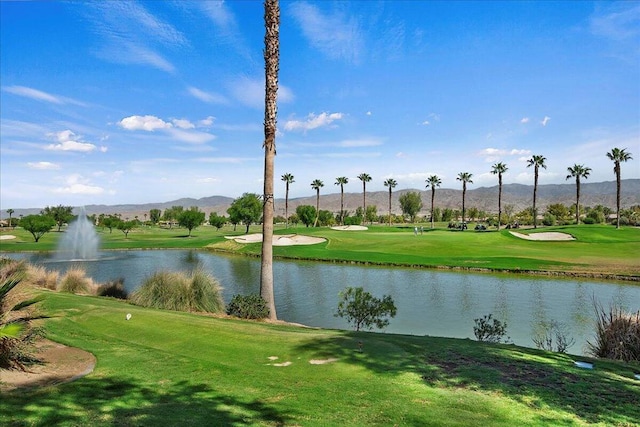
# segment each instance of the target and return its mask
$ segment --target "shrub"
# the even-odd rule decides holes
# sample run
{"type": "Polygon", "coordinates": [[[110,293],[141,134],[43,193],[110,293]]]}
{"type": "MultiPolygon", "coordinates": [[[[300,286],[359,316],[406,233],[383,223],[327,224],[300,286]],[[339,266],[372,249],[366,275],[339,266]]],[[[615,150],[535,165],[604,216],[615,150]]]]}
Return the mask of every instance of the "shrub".
{"type": "Polygon", "coordinates": [[[54,270],[46,270],[44,267],[35,265],[29,265],[27,269],[27,276],[26,281],[37,287],[43,288],[51,290],[56,290],[58,285],[59,272],[54,270]]]}
{"type": "Polygon", "coordinates": [[[492,317],[492,313],[481,318],[474,319],[475,324],[474,328],[474,335],[478,341],[490,342],[492,343],[507,342],[511,339],[507,336],[505,340],[507,326],[506,322],[502,322],[499,320],[492,317]]]}
{"type": "Polygon", "coordinates": [[[124,287],[124,278],[120,278],[99,286],[96,292],[97,296],[109,297],[126,300],[128,297],[128,293],[124,287]]]}
{"type": "Polygon", "coordinates": [[[582,223],[585,224],[595,224],[596,222],[596,220],[594,218],[590,217],[586,217],[582,219],[582,223]]]}
{"type": "Polygon", "coordinates": [[[598,358],[604,358],[627,361],[640,361],[640,310],[635,313],[628,313],[617,306],[610,306],[607,312],[602,305],[594,301],[594,305],[597,317],[596,326],[596,334],[594,343],[588,341],[587,344],[589,353],[598,358]]]}
{"type": "Polygon", "coordinates": [[[68,269],[61,278],[58,288],[59,291],[77,294],[87,294],[94,293],[94,287],[93,280],[86,276],[86,271],[80,267],[75,266],[68,269]]]}
{"type": "Polygon", "coordinates": [[[250,295],[234,295],[227,308],[227,314],[237,317],[247,319],[262,319],[268,317],[269,311],[266,301],[258,294],[252,294],[250,295]]]}
{"type": "Polygon", "coordinates": [[[178,311],[209,312],[221,312],[224,306],[221,296],[221,288],[216,279],[200,270],[196,270],[190,275],[178,272],[159,271],[146,279],[138,290],[131,295],[131,301],[135,304],[148,307],[178,311]]]}
{"type": "Polygon", "coordinates": [[[544,216],[542,221],[543,225],[548,226],[552,226],[556,224],[556,217],[553,215],[549,213],[546,213],[544,216]]]}
{"type": "Polygon", "coordinates": [[[575,344],[575,339],[568,337],[567,326],[554,320],[547,322],[541,322],[540,326],[540,330],[536,333],[532,339],[537,348],[549,351],[555,351],[559,353],[565,353],[568,348],[575,344]]]}
{"type": "Polygon", "coordinates": [[[389,319],[386,317],[395,317],[397,310],[391,296],[386,295],[381,299],[372,296],[361,287],[354,288],[349,287],[339,293],[340,299],[335,317],[344,317],[349,323],[353,323],[354,329],[358,332],[361,328],[372,329],[374,326],[381,329],[389,325],[389,319]]]}

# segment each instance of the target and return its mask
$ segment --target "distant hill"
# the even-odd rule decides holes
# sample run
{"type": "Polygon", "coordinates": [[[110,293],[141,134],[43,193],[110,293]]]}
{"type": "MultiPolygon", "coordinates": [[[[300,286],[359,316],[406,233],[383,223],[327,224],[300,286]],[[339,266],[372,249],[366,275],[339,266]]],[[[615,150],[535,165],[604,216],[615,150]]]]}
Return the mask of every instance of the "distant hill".
{"type": "MultiPolygon", "coordinates": [[[[104,205],[90,205],[85,207],[88,214],[121,214],[125,217],[142,219],[152,209],[164,210],[173,206],[183,206],[187,208],[195,205],[208,214],[214,212],[224,215],[234,199],[222,196],[211,196],[198,199],[185,198],[164,202],[142,204],[104,205]]],[[[616,187],[615,180],[595,183],[581,183],[581,205],[586,206],[594,206],[599,204],[615,209],[616,195],[616,187]]],[[[569,206],[575,203],[575,182],[565,184],[550,184],[538,186],[537,204],[542,212],[549,204],[560,203],[569,206]]],[[[498,185],[490,187],[483,187],[467,190],[465,203],[468,208],[475,207],[490,213],[497,212],[498,185]]],[[[533,185],[507,184],[503,186],[503,205],[513,205],[516,213],[532,205],[533,185]]],[[[435,205],[441,208],[461,209],[462,189],[436,188],[435,205]]],[[[627,179],[622,181],[622,195],[621,206],[626,207],[640,204],[640,179],[627,179]]],[[[392,212],[401,213],[398,198],[407,191],[419,191],[423,202],[423,208],[419,215],[425,215],[430,208],[431,190],[405,189],[392,192],[392,212]]],[[[380,215],[388,211],[388,191],[379,191],[366,193],[367,205],[376,205],[380,215]]],[[[340,193],[321,194],[320,199],[320,209],[336,212],[340,211],[340,193]]],[[[350,192],[344,194],[346,211],[354,212],[357,207],[362,205],[363,197],[362,192],[350,192]]],[[[314,194],[307,197],[289,199],[289,214],[293,213],[298,205],[315,205],[316,199],[314,194]]],[[[15,209],[13,217],[37,213],[43,208],[15,209]]],[[[284,199],[275,199],[276,215],[284,215],[284,199]]],[[[0,216],[5,219],[8,215],[3,211],[0,216]]]]}

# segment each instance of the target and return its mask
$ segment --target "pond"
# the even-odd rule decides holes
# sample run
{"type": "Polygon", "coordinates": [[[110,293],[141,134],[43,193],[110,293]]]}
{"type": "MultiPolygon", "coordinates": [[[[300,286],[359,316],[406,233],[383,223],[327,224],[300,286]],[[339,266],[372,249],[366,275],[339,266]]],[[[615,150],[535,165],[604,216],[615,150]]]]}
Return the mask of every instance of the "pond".
{"type": "MultiPolygon", "coordinates": [[[[507,333],[515,344],[534,348],[532,337],[542,322],[556,321],[564,325],[576,342],[568,351],[575,354],[584,354],[587,340],[593,340],[595,315],[593,304],[594,297],[605,307],[615,303],[630,312],[640,309],[640,286],[583,279],[551,279],[546,277],[467,273],[404,268],[389,268],[313,262],[274,261],[274,277],[276,305],[279,319],[324,328],[350,329],[347,321],[334,316],[338,301],[338,293],[346,287],[360,286],[377,297],[387,294],[393,296],[398,312],[384,332],[475,339],[473,333],[474,319],[490,314],[508,324],[507,333]]],[[[223,295],[227,303],[234,294],[259,293],[260,259],[254,258],[222,255],[199,251],[177,250],[148,250],[103,252],[101,260],[81,263],[89,276],[100,283],[123,277],[128,291],[133,291],[146,277],[159,270],[190,270],[199,266],[214,275],[224,288],[223,295]]],[[[55,261],[50,255],[34,254],[8,254],[16,258],[24,258],[49,269],[64,270],[72,263],[55,261]]]]}

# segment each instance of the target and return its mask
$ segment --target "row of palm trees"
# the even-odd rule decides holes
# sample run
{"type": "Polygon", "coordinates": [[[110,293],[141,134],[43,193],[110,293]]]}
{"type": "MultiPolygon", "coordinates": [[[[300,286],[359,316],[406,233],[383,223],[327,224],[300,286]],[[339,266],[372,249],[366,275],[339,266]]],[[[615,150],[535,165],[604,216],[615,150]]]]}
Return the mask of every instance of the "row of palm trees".
{"type": "MultiPolygon", "coordinates": [[[[610,152],[606,153],[607,157],[614,162],[614,171],[616,178],[616,211],[618,216],[616,225],[619,229],[620,193],[621,181],[620,164],[632,159],[631,153],[627,149],[613,148],[610,152]]],[[[579,209],[580,197],[580,184],[582,178],[587,179],[592,169],[579,163],[567,168],[568,174],[565,179],[575,178],[576,184],[576,223],[580,224],[580,213],[579,209]]],[[[539,172],[540,168],[546,169],[546,158],[542,155],[534,155],[527,161],[527,167],[534,167],[534,175],[533,206],[532,208],[534,228],[537,228],[537,212],[536,207],[539,172]]],[[[501,161],[492,166],[491,173],[498,176],[498,230],[500,229],[502,213],[502,196],[503,176],[508,170],[507,165],[501,161]]],[[[436,175],[431,175],[425,181],[431,190],[431,228],[433,228],[435,193],[436,188],[440,187],[442,180],[436,175]]],[[[467,184],[472,182],[472,174],[468,172],[460,172],[455,179],[462,182],[463,189],[462,194],[462,222],[465,223],[465,203],[467,184]]],[[[336,178],[335,185],[339,185],[341,193],[340,221],[342,225],[344,218],[344,186],[350,181],[346,176],[336,178]]],[[[288,205],[289,185],[294,182],[294,176],[290,173],[282,174],[282,180],[286,183],[285,206],[285,217],[288,222],[288,205]]],[[[391,177],[384,181],[384,186],[389,188],[389,225],[391,225],[391,209],[392,191],[397,185],[397,181],[391,177]]],[[[362,172],[357,178],[363,183],[363,213],[366,213],[366,183],[371,181],[371,175],[362,172]]],[[[311,187],[316,191],[316,212],[319,212],[319,205],[320,189],[325,185],[321,180],[317,179],[311,183],[311,187]]],[[[315,225],[317,225],[317,216],[315,225]]]]}

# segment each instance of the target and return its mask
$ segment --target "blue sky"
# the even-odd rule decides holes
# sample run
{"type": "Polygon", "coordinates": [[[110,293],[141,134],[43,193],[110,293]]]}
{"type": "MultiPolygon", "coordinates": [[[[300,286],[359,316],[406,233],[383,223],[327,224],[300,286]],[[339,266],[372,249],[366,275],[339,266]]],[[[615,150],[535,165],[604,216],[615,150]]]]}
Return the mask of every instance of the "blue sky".
{"type": "MultiPolygon", "coordinates": [[[[336,177],[349,177],[345,192],[361,192],[360,172],[372,175],[367,191],[384,190],[383,180],[394,177],[400,188],[425,188],[425,179],[434,173],[443,179],[442,188],[460,188],[455,178],[460,171],[474,174],[469,189],[498,184],[490,166],[500,160],[510,167],[503,182],[533,184],[533,176],[525,161],[534,154],[545,155],[548,168],[541,171],[540,184],[566,183],[567,167],[580,163],[593,169],[587,182],[613,181],[612,163],[605,155],[612,147],[629,148],[635,159],[623,165],[623,178],[640,178],[640,2],[550,2],[289,1],[281,3],[281,54],[276,167],[276,197],[284,197],[283,173],[295,175],[289,197],[314,195],[309,183],[318,178],[326,184],[320,194],[337,192],[336,177]]],[[[239,196],[244,192],[262,193],[263,155],[263,2],[213,2],[198,1],[106,2],[0,2],[0,209],[68,205],[162,202],[184,197],[239,196]]]]}

